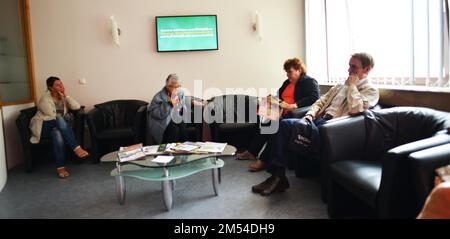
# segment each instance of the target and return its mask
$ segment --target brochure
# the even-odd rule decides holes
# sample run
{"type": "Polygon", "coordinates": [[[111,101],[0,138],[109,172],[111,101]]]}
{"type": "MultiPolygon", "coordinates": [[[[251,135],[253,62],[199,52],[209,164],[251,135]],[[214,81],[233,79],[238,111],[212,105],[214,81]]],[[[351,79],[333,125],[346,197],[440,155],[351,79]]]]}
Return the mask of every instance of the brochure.
{"type": "Polygon", "coordinates": [[[281,105],[280,107],[281,100],[277,97],[269,95],[269,96],[261,98],[259,103],[258,112],[257,114],[261,116],[262,118],[266,118],[272,120],[278,120],[281,116],[282,112],[281,105]]]}
{"type": "Polygon", "coordinates": [[[152,160],[152,162],[159,163],[167,163],[171,161],[174,157],[175,156],[158,156],[152,160]]]}

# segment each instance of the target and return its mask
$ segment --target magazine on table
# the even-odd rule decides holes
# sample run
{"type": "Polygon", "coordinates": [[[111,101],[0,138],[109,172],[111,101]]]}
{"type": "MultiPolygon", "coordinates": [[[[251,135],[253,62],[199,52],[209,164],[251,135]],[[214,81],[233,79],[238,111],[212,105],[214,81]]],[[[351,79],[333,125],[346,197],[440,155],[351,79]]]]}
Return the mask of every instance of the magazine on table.
{"type": "Polygon", "coordinates": [[[200,148],[200,145],[190,142],[183,142],[185,143],[178,144],[170,149],[173,151],[178,152],[184,153],[183,152],[187,153],[194,152],[194,150],[200,148]]]}
{"type": "Polygon", "coordinates": [[[143,151],[143,149],[142,144],[137,144],[129,146],[125,147],[120,147],[119,150],[118,154],[118,158],[120,162],[126,162],[140,159],[145,158],[146,155],[145,154],[143,151]]]}
{"type": "Polygon", "coordinates": [[[227,143],[208,142],[207,142],[203,143],[202,142],[200,148],[196,150],[196,152],[201,153],[222,153],[225,148],[227,145],[227,143]]]}
{"type": "Polygon", "coordinates": [[[160,155],[164,153],[165,147],[164,150],[160,151],[159,150],[160,146],[158,145],[153,145],[151,146],[146,146],[142,148],[144,149],[142,149],[145,155],[151,156],[160,155]]]}

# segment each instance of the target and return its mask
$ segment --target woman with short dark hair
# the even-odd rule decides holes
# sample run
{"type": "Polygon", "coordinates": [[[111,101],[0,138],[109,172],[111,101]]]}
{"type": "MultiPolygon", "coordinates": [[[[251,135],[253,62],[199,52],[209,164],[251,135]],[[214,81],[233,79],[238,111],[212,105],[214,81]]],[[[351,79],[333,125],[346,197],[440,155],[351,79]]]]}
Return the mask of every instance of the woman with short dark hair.
{"type": "Polygon", "coordinates": [[[77,143],[72,130],[68,125],[65,119],[68,119],[68,110],[78,110],[81,106],[77,101],[68,95],[61,80],[57,77],[52,76],[46,80],[47,90],[40,99],[37,106],[38,109],[35,115],[30,122],[30,128],[32,135],[29,141],[34,144],[38,144],[42,138],[51,138],[53,145],[53,154],[55,158],[57,169],[57,176],[63,179],[71,175],[65,168],[65,145],[69,146],[79,158],[86,158],[89,154],[77,143]]]}

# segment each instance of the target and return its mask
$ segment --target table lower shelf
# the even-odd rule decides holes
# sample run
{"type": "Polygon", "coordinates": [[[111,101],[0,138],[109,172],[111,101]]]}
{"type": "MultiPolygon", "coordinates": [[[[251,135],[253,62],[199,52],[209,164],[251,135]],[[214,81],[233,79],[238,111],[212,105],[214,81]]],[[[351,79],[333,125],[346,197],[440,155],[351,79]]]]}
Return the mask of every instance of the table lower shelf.
{"type": "Polygon", "coordinates": [[[167,167],[169,176],[165,176],[164,168],[145,168],[138,166],[130,164],[124,165],[121,166],[121,173],[119,174],[117,169],[111,170],[111,176],[117,176],[132,177],[148,181],[163,181],[180,179],[205,170],[217,168],[222,168],[224,165],[224,161],[220,159],[210,158],[207,158],[193,162],[173,167],[167,167]]]}

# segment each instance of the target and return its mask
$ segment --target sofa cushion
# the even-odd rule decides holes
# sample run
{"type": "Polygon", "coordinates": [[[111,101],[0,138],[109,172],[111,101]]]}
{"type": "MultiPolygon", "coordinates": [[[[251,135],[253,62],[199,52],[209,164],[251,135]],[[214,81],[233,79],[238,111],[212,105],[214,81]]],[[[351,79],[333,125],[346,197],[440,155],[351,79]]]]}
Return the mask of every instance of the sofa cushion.
{"type": "Polygon", "coordinates": [[[341,185],[345,187],[347,191],[351,192],[356,195],[356,196],[370,205],[375,206],[377,194],[380,185],[381,177],[382,170],[380,162],[366,161],[347,160],[345,161],[341,161],[331,164],[330,168],[333,179],[341,185]]]}

